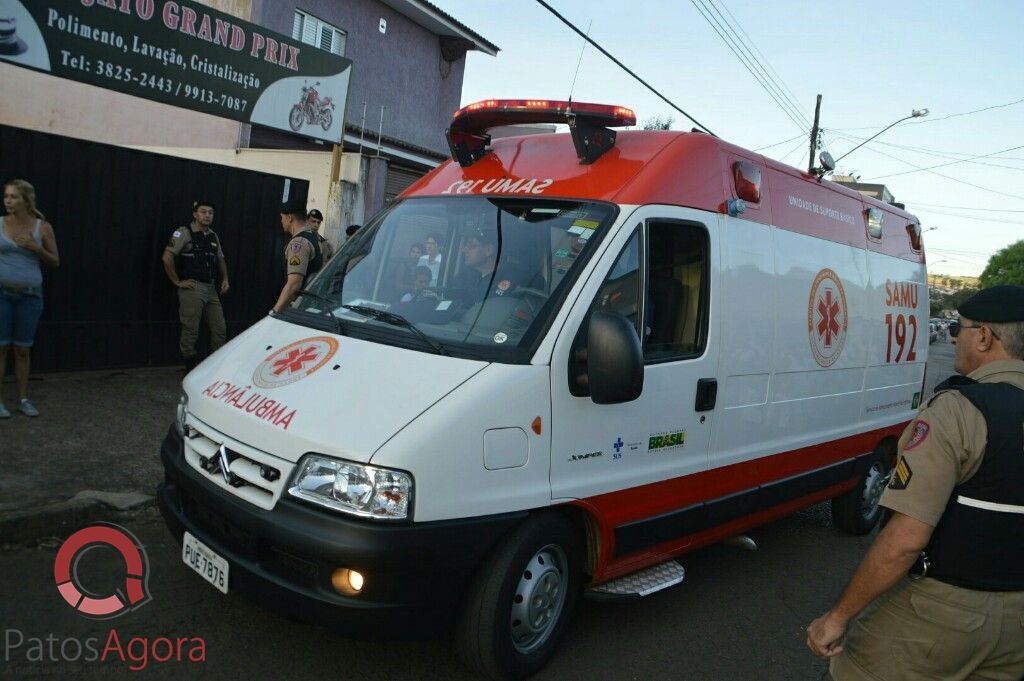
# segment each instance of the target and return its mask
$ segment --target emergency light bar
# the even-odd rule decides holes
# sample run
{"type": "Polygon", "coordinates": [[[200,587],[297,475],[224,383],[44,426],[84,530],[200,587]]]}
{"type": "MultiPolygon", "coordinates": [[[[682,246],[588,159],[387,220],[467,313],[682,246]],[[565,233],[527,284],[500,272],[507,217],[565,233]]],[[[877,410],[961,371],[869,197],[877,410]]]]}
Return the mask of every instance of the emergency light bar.
{"type": "Polygon", "coordinates": [[[470,166],[486,154],[491,138],[486,132],[492,128],[505,125],[540,123],[561,123],[569,125],[580,164],[590,164],[615,145],[616,132],[608,128],[636,125],[636,116],[632,110],[620,106],[564,101],[536,100],[499,100],[491,99],[471,104],[455,112],[452,122],[446,133],[452,157],[464,167],[470,166]]]}

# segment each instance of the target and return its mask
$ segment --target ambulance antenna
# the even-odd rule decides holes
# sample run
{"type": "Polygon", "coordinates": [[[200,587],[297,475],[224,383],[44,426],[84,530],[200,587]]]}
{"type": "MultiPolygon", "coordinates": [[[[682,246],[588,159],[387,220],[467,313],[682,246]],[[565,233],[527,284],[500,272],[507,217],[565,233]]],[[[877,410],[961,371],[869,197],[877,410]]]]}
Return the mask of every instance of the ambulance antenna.
{"type": "Polygon", "coordinates": [[[599,51],[619,67],[661,99],[667,104],[713,136],[716,135],[706,126],[700,123],[684,110],[666,97],[637,74],[617,59],[599,44],[591,39],[550,5],[546,0],[535,0],[571,29],[590,43],[599,51]]]}
{"type": "MultiPolygon", "coordinates": [[[[571,104],[572,98],[572,94],[574,90],[575,83],[577,79],[583,55],[588,41],[584,39],[573,80],[570,89],[568,100],[571,104]]],[[[592,26],[593,20],[591,19],[588,26],[585,38],[588,36],[592,26]]]]}

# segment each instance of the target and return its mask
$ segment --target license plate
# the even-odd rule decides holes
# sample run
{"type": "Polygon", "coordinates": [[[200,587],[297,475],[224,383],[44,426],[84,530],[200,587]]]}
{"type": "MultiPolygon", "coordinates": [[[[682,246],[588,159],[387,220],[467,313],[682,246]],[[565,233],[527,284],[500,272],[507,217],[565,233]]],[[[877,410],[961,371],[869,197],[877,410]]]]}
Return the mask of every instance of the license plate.
{"type": "Polygon", "coordinates": [[[227,561],[201,542],[197,538],[186,531],[184,535],[182,553],[182,561],[190,567],[207,581],[224,594],[228,594],[228,585],[229,565],[227,561]]]}

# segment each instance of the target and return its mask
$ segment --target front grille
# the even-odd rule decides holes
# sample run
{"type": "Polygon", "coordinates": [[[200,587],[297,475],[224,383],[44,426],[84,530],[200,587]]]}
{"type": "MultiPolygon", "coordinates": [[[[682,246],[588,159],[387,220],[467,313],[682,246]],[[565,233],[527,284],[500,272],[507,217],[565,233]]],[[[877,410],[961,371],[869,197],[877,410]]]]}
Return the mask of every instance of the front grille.
{"type": "Polygon", "coordinates": [[[210,535],[210,537],[234,553],[251,560],[259,560],[259,548],[256,538],[248,531],[229,521],[198,502],[188,493],[181,490],[180,494],[183,512],[187,518],[210,535]]]}
{"type": "Polygon", "coordinates": [[[207,480],[228,492],[266,510],[271,510],[279,499],[286,481],[290,477],[293,464],[233,440],[190,417],[187,425],[184,450],[186,462],[207,480]]]}
{"type": "Polygon", "coordinates": [[[317,564],[294,556],[276,547],[271,546],[269,560],[265,563],[265,567],[294,583],[310,587],[317,586],[319,571],[317,564]]]}
{"type": "Polygon", "coordinates": [[[179,490],[181,505],[184,515],[200,533],[231,554],[231,559],[237,558],[247,560],[293,584],[312,589],[319,588],[321,570],[317,563],[298,557],[269,541],[267,537],[262,537],[225,518],[222,514],[212,510],[184,490],[179,490]]]}

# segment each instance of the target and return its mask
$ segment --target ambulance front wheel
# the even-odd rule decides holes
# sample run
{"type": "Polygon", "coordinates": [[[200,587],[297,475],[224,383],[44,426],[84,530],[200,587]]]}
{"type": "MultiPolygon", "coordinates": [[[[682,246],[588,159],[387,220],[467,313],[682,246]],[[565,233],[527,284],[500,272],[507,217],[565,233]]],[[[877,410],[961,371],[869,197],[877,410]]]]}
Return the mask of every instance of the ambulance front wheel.
{"type": "Polygon", "coordinates": [[[832,499],[832,509],[833,525],[851,534],[862,535],[869,533],[878,523],[882,515],[882,508],[878,504],[888,480],[887,464],[880,458],[873,460],[865,473],[851,491],[839,497],[832,499]]]}
{"type": "Polygon", "coordinates": [[[456,645],[460,656],[466,665],[488,677],[501,681],[523,679],[539,671],[551,657],[564,632],[581,590],[581,549],[577,531],[566,517],[551,513],[531,517],[505,540],[483,564],[469,594],[456,630],[456,645]]]}

